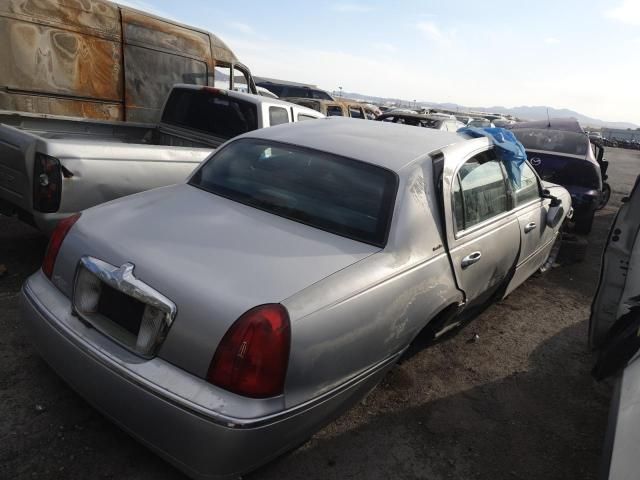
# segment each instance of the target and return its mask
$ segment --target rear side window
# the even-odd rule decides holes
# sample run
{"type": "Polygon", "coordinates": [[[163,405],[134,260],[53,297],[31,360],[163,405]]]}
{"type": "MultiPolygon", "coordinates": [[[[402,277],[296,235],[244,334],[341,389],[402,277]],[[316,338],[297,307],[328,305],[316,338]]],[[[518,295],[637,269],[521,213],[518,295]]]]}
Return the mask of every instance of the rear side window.
{"type": "Polygon", "coordinates": [[[279,107],[269,106],[269,112],[270,126],[275,126],[280,124],[289,123],[289,118],[287,110],[285,108],[279,107]]]}
{"type": "Polygon", "coordinates": [[[359,107],[355,106],[349,106],[349,113],[351,118],[363,118],[363,116],[362,112],[359,107]]]}
{"type": "Polygon", "coordinates": [[[499,161],[490,158],[484,153],[468,160],[460,169],[454,183],[454,212],[458,229],[466,229],[498,215],[508,210],[507,188],[504,175],[499,161]],[[461,195],[456,195],[455,181],[460,182],[461,195]],[[462,208],[457,204],[462,200],[462,208]]]}
{"type": "Polygon", "coordinates": [[[279,216],[345,237],[382,247],[386,242],[397,190],[397,178],[395,174],[383,168],[366,163],[314,150],[259,139],[242,139],[233,142],[217,152],[201,167],[191,179],[190,184],[207,191],[279,216]]]}
{"type": "Polygon", "coordinates": [[[230,97],[224,93],[207,88],[199,90],[193,89],[174,89],[170,95],[163,113],[162,122],[186,128],[198,130],[214,136],[227,139],[249,131],[257,129],[257,110],[254,104],[230,97]]]}
{"type": "Polygon", "coordinates": [[[536,199],[540,198],[538,186],[538,181],[536,175],[528,164],[524,162],[523,166],[520,185],[520,189],[514,186],[516,205],[522,205],[536,199]]]}
{"type": "Polygon", "coordinates": [[[327,106],[327,116],[345,116],[341,107],[337,105],[331,105],[327,106]]]}

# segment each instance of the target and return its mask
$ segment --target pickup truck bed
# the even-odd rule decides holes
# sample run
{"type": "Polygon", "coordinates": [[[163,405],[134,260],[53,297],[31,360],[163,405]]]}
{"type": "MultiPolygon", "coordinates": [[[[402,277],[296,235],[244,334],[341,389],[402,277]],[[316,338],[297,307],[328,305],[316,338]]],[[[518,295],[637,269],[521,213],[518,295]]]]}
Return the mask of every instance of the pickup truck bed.
{"type": "Polygon", "coordinates": [[[22,219],[48,233],[58,220],[79,210],[123,196],[153,188],[183,181],[223,140],[204,141],[186,132],[173,131],[154,125],[77,119],[39,115],[0,112],[0,212],[7,214],[18,214],[22,219]],[[52,172],[51,176],[60,176],[60,184],[52,194],[59,197],[57,205],[39,210],[34,208],[35,180],[46,172],[37,170],[36,162],[51,159],[51,169],[59,169],[61,173],[52,172]]]}
{"type": "Polygon", "coordinates": [[[322,117],[318,112],[277,100],[225,90],[180,85],[174,87],[166,102],[161,123],[153,124],[78,119],[74,118],[0,111],[0,213],[17,215],[46,233],[51,231],[59,219],[101,203],[142,191],[181,182],[216,148],[227,140],[247,131],[287,122],[322,117]]]}

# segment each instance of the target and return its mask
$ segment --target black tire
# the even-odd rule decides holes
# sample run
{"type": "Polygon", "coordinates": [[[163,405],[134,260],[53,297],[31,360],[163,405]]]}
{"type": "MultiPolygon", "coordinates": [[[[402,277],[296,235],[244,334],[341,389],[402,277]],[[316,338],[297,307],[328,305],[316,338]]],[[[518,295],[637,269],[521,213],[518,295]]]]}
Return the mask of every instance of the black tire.
{"type": "Polygon", "coordinates": [[[611,193],[611,188],[609,184],[607,183],[603,183],[603,185],[601,201],[597,208],[599,210],[605,207],[610,199],[611,193]]]}
{"type": "Polygon", "coordinates": [[[595,211],[591,211],[584,214],[574,216],[574,232],[580,234],[587,235],[591,232],[593,224],[595,211]]]}

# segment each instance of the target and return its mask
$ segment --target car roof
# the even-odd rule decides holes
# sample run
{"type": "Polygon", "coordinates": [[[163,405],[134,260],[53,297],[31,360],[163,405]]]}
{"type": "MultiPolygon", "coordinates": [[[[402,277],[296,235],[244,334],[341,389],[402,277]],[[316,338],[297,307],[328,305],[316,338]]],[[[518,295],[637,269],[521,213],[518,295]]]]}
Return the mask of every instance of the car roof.
{"type": "Polygon", "coordinates": [[[383,167],[397,172],[408,164],[420,157],[453,144],[470,140],[465,136],[455,133],[385,122],[339,117],[331,117],[324,119],[283,125],[252,131],[235,138],[255,138],[282,142],[326,152],[358,160],[383,167]]]}
{"type": "Polygon", "coordinates": [[[536,129],[544,129],[566,131],[577,133],[585,133],[577,120],[573,118],[550,118],[552,119],[525,122],[521,122],[514,124],[509,127],[511,129],[519,129],[523,128],[536,129]]]}

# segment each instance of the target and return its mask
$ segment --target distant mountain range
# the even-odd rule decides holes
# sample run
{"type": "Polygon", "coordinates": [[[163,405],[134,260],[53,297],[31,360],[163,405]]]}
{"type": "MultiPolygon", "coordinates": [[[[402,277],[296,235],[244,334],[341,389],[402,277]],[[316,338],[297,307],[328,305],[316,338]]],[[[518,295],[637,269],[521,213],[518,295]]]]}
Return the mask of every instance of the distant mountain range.
{"type": "MultiPolygon", "coordinates": [[[[572,117],[578,120],[583,127],[594,127],[599,128],[603,127],[623,129],[635,129],[639,126],[629,122],[609,122],[589,117],[568,109],[557,109],[552,107],[540,106],[523,106],[508,108],[500,106],[484,107],[468,107],[453,103],[439,103],[423,101],[418,101],[415,106],[438,108],[454,111],[496,113],[498,114],[511,115],[524,120],[543,120],[547,118],[547,111],[550,118],[559,117],[572,117]]],[[[410,101],[399,99],[378,97],[374,97],[350,92],[343,92],[342,96],[348,98],[381,104],[395,104],[413,107],[414,103],[410,101]]]]}

